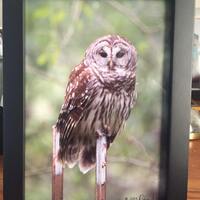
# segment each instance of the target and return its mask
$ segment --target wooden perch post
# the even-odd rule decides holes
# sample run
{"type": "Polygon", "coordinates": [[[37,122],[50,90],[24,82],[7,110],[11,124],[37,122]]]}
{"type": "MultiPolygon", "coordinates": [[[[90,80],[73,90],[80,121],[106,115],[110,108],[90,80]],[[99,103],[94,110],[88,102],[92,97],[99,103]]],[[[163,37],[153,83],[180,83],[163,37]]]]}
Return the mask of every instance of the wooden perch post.
{"type": "Polygon", "coordinates": [[[52,127],[53,131],[53,150],[52,167],[52,200],[63,200],[63,167],[61,163],[59,163],[57,158],[59,147],[60,134],[57,132],[55,126],[52,127]]]}
{"type": "Polygon", "coordinates": [[[106,159],[107,147],[107,143],[106,136],[104,135],[98,135],[96,145],[96,200],[106,200],[106,159]]]}

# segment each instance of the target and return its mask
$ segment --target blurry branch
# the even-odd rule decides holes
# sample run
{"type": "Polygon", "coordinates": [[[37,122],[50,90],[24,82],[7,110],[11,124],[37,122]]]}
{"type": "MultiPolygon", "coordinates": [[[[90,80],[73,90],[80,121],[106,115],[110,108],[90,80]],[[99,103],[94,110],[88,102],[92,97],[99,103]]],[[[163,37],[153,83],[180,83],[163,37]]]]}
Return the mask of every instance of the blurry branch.
{"type": "Polygon", "coordinates": [[[27,67],[31,72],[36,74],[40,76],[48,81],[52,81],[57,84],[62,85],[60,86],[66,85],[66,82],[65,81],[61,81],[61,80],[57,78],[53,75],[49,73],[43,71],[37,68],[32,66],[29,64],[28,63],[27,67]]]}
{"type": "Polygon", "coordinates": [[[133,165],[139,167],[141,167],[153,170],[153,171],[158,172],[158,168],[153,165],[153,163],[144,161],[142,160],[131,158],[119,157],[109,156],[108,159],[108,161],[118,163],[124,163],[133,165]]]}
{"type": "Polygon", "coordinates": [[[51,172],[51,167],[47,166],[49,167],[41,168],[42,169],[29,170],[25,171],[25,175],[26,177],[39,176],[45,174],[50,174],[51,172]]]}
{"type": "Polygon", "coordinates": [[[110,29],[111,32],[114,32],[115,28],[114,30],[113,24],[108,21],[105,17],[106,16],[103,16],[99,15],[101,16],[96,16],[96,19],[99,24],[107,30],[110,29]]]}
{"type": "MultiPolygon", "coordinates": [[[[110,186],[115,188],[114,191],[114,193],[120,192],[118,194],[123,193],[128,190],[129,191],[133,189],[134,187],[135,191],[141,191],[142,188],[145,189],[145,193],[146,195],[149,194],[149,191],[155,191],[154,194],[159,191],[158,190],[159,178],[157,174],[151,173],[148,179],[144,177],[140,176],[141,177],[137,179],[140,181],[136,181],[136,179],[132,178],[134,175],[132,175],[128,178],[126,178],[122,176],[120,178],[117,176],[113,175],[110,173],[108,173],[108,177],[110,186]]],[[[137,200],[141,199],[145,200],[145,198],[141,198],[140,197],[136,198],[130,198],[130,200],[137,200]]],[[[148,200],[152,199],[151,200],[157,199],[159,198],[154,198],[154,197],[155,196],[151,195],[153,198],[147,198],[148,200]]],[[[149,197],[151,196],[149,195],[148,195],[149,197]]],[[[125,200],[124,197],[123,199],[125,200]]]]}
{"type": "MultiPolygon", "coordinates": [[[[108,156],[108,162],[117,163],[121,163],[133,165],[137,167],[140,167],[152,170],[155,172],[158,172],[158,169],[153,162],[150,162],[137,159],[133,158],[119,157],[112,156],[108,156]]],[[[35,176],[39,176],[45,174],[50,174],[51,172],[51,167],[48,166],[43,168],[32,170],[26,170],[25,176],[28,177],[35,176]]]]}
{"type": "Polygon", "coordinates": [[[152,161],[152,159],[147,150],[146,149],[145,145],[137,139],[135,138],[137,137],[133,137],[131,138],[127,138],[128,143],[130,143],[134,145],[135,147],[135,145],[139,146],[144,153],[147,158],[151,161],[152,161]]]}
{"type": "Polygon", "coordinates": [[[73,36],[75,28],[76,23],[79,19],[81,11],[82,5],[82,1],[72,1],[73,3],[72,2],[72,7],[71,12],[70,12],[72,16],[71,17],[71,21],[69,25],[68,29],[66,33],[61,41],[62,41],[61,48],[62,50],[70,41],[72,36],[73,36]]]}
{"type": "MultiPolygon", "coordinates": [[[[71,12],[70,11],[71,15],[71,22],[69,24],[68,29],[64,35],[62,39],[61,37],[60,50],[60,52],[64,52],[64,49],[69,43],[70,42],[75,30],[75,27],[76,23],[79,19],[81,13],[82,5],[83,1],[81,0],[79,1],[72,1],[71,12]]],[[[65,54],[61,54],[57,60],[57,63],[56,61],[55,66],[58,66],[62,61],[63,55],[65,54]]]]}
{"type": "Polygon", "coordinates": [[[143,33],[147,34],[151,34],[159,31],[159,28],[155,27],[154,28],[150,28],[142,22],[140,18],[132,11],[128,9],[127,8],[127,7],[116,1],[112,0],[113,1],[105,1],[109,4],[114,8],[129,18],[133,24],[134,23],[143,33]]]}

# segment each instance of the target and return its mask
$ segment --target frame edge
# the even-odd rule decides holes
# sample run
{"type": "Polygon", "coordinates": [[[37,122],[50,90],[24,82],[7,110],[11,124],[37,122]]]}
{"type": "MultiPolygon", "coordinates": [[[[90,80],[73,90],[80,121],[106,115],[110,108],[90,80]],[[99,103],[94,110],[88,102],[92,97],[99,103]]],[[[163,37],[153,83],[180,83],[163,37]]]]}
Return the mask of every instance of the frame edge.
{"type": "Polygon", "coordinates": [[[24,198],[24,109],[24,78],[23,43],[23,0],[3,0],[3,30],[4,34],[3,37],[4,41],[3,48],[4,55],[3,60],[3,69],[4,77],[3,81],[4,89],[3,87],[4,97],[4,110],[3,115],[4,119],[3,123],[4,139],[4,162],[4,170],[3,168],[4,178],[3,176],[4,184],[3,193],[4,199],[8,199],[23,200],[24,198]]]}
{"type": "Polygon", "coordinates": [[[169,144],[169,158],[168,167],[167,196],[167,200],[180,200],[187,199],[188,156],[189,130],[190,119],[191,101],[191,75],[192,53],[192,38],[193,34],[194,12],[194,0],[176,0],[175,3],[174,37],[173,52],[173,66],[172,73],[173,71],[172,84],[171,109],[171,120],[169,144]]]}

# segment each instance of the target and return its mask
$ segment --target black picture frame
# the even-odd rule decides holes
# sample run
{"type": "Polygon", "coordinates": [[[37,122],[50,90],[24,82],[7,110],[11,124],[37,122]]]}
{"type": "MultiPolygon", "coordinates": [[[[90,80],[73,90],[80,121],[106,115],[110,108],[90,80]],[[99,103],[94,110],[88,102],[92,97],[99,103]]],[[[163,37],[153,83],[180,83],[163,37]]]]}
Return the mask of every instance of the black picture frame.
{"type": "MultiPolygon", "coordinates": [[[[160,183],[159,194],[159,199],[176,200],[184,200],[187,196],[187,184],[188,142],[190,118],[191,100],[191,63],[192,45],[193,27],[194,5],[194,0],[166,0],[168,13],[166,17],[170,19],[171,23],[167,27],[166,31],[170,31],[170,38],[166,36],[165,41],[166,47],[171,49],[170,54],[166,59],[164,65],[170,65],[171,70],[169,77],[164,77],[164,81],[163,85],[167,92],[163,104],[168,106],[163,109],[163,116],[161,144],[160,183]]],[[[4,43],[3,48],[4,56],[3,63],[4,107],[3,119],[4,147],[4,199],[7,200],[13,199],[18,200],[23,200],[24,198],[24,115],[24,39],[23,14],[24,4],[23,0],[3,0],[3,39],[4,43]]]]}

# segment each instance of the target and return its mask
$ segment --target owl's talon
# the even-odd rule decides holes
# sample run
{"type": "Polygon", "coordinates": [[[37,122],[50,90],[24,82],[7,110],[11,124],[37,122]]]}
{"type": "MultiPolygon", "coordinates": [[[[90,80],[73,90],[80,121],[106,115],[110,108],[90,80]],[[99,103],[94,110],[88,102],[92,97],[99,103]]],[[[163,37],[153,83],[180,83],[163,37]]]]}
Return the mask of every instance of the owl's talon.
{"type": "Polygon", "coordinates": [[[102,164],[102,168],[106,167],[106,162],[105,162],[103,163],[102,164]]]}
{"type": "Polygon", "coordinates": [[[106,136],[107,138],[107,135],[102,131],[97,130],[96,133],[97,138],[100,137],[106,136]]]}

